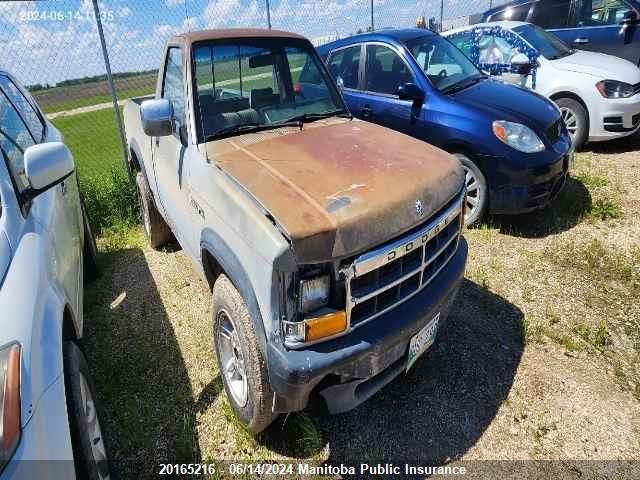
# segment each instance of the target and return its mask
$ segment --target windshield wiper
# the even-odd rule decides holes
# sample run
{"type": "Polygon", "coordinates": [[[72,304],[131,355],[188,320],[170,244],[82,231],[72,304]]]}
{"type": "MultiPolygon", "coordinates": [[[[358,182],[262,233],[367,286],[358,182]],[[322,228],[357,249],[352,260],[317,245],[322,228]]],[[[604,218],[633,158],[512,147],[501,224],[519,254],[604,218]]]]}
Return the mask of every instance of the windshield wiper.
{"type": "Polygon", "coordinates": [[[352,119],[352,115],[344,109],[340,109],[332,111],[321,113],[307,113],[292,117],[287,120],[287,122],[300,122],[304,123],[327,118],[335,116],[339,116],[352,119]]]}
{"type": "Polygon", "coordinates": [[[442,94],[449,94],[457,92],[467,88],[477,83],[486,77],[483,75],[479,75],[481,76],[476,76],[472,77],[466,81],[458,82],[442,90],[442,94]]]}
{"type": "Polygon", "coordinates": [[[286,122],[282,122],[270,124],[266,124],[255,122],[229,126],[218,130],[212,134],[208,135],[204,141],[208,141],[224,137],[238,135],[246,133],[255,132],[285,127],[297,126],[300,127],[301,121],[288,121],[286,122]]]}

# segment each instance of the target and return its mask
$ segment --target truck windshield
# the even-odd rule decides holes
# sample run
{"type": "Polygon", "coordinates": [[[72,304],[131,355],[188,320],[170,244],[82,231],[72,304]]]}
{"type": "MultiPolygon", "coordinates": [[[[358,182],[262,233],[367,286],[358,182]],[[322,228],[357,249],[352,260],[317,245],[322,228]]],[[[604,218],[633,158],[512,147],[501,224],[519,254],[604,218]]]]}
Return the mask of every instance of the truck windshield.
{"type": "Polygon", "coordinates": [[[542,56],[549,60],[559,59],[570,55],[575,52],[570,48],[556,36],[536,26],[529,24],[514,27],[513,31],[523,38],[526,42],[539,51],[542,56]]]}
{"type": "Polygon", "coordinates": [[[448,41],[437,35],[429,35],[406,42],[407,47],[418,64],[423,70],[434,87],[444,93],[450,93],[468,87],[485,77],[461,51],[448,41]]]}
{"type": "Polygon", "coordinates": [[[194,49],[196,116],[199,126],[199,135],[204,141],[236,133],[273,127],[299,122],[311,121],[333,115],[345,114],[346,110],[340,96],[309,43],[296,39],[266,39],[262,38],[211,42],[196,45],[194,49]]]}

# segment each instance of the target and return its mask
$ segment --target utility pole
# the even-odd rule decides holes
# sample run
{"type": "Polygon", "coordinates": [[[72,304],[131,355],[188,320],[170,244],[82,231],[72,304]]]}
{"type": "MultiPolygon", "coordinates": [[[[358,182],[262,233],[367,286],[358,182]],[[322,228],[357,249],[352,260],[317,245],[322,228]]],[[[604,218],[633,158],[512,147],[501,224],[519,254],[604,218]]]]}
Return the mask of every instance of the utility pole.
{"type": "Polygon", "coordinates": [[[439,31],[442,32],[443,28],[443,14],[444,4],[444,0],[441,0],[440,7],[440,18],[439,31]]]}
{"type": "Polygon", "coordinates": [[[127,173],[131,178],[131,173],[129,169],[129,165],[127,160],[128,154],[126,144],[126,138],[124,132],[123,124],[119,109],[117,96],[114,83],[107,49],[105,40],[99,8],[97,0],[93,0],[93,8],[99,34],[108,83],[113,105],[116,125],[119,131],[123,157],[123,164],[127,173]]]}

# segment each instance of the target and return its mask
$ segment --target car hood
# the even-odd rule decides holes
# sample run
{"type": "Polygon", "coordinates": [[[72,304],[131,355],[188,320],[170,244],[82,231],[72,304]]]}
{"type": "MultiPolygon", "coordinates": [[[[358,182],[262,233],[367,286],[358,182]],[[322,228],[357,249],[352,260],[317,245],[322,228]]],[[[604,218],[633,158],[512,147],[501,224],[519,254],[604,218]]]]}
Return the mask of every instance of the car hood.
{"type": "Polygon", "coordinates": [[[491,120],[501,120],[516,121],[527,125],[539,131],[543,130],[557,120],[560,114],[556,106],[548,99],[528,89],[492,79],[487,79],[452,95],[451,98],[458,102],[471,106],[475,109],[491,115],[491,120]]]}
{"type": "Polygon", "coordinates": [[[577,50],[572,54],[560,59],[550,60],[551,65],[555,68],[560,70],[586,74],[603,79],[609,79],[622,81],[633,85],[640,82],[640,69],[632,63],[626,60],[610,55],[594,52],[577,50]]]}
{"type": "Polygon", "coordinates": [[[421,223],[442,208],[462,189],[464,176],[458,161],[446,152],[408,136],[364,121],[340,119],[307,123],[302,130],[296,128],[280,129],[209,142],[205,147],[208,157],[250,194],[274,219],[292,243],[294,254],[299,263],[319,262],[351,255],[388,240],[421,223]]]}

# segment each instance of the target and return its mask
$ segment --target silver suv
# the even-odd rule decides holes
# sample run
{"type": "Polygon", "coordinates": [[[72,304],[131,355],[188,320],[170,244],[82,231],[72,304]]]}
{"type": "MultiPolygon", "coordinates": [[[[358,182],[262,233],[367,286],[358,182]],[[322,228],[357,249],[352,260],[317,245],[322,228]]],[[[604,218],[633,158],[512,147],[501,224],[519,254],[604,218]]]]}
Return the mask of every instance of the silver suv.
{"type": "Polygon", "coordinates": [[[46,119],[30,95],[7,73],[0,71],[0,479],[7,479],[69,479],[73,478],[102,479],[109,478],[108,462],[100,426],[96,413],[95,393],[84,356],[78,344],[83,332],[83,278],[96,276],[95,245],[80,198],[73,157],[62,141],[61,134],[46,119]]]}

